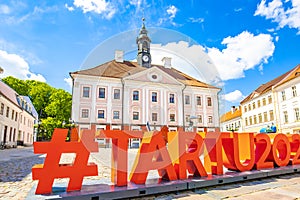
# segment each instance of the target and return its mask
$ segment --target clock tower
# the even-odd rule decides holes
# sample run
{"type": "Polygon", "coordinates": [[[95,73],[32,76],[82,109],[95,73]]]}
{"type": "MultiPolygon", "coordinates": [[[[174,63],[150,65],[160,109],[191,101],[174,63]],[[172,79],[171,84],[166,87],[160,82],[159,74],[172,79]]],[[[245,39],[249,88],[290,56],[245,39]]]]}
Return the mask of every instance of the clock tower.
{"type": "Polygon", "coordinates": [[[146,30],[144,22],[145,20],[143,17],[142,21],[143,21],[142,27],[136,40],[136,42],[138,46],[137,61],[139,65],[144,67],[149,68],[151,67],[151,62],[150,45],[151,41],[147,34],[148,31],[146,30]]]}

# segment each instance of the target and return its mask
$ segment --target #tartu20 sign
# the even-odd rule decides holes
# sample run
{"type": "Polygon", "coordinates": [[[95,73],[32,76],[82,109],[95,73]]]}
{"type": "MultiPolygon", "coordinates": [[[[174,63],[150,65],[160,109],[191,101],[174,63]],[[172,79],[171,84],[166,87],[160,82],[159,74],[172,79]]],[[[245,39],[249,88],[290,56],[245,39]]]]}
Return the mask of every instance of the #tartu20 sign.
{"type": "MultiPolygon", "coordinates": [[[[168,127],[163,127],[161,131],[150,132],[134,131],[110,130],[101,130],[105,137],[112,139],[111,181],[117,186],[127,186],[128,180],[136,184],[145,184],[149,170],[157,170],[160,177],[171,181],[187,179],[189,175],[196,176],[223,175],[223,166],[230,170],[241,171],[257,170],[282,166],[300,164],[300,134],[294,134],[285,135],[280,133],[276,134],[235,133],[223,132],[210,132],[206,133],[186,132],[168,132],[168,127]],[[142,138],[141,144],[131,171],[128,176],[128,141],[133,138],[142,138]]],[[[47,154],[44,164],[35,165],[32,169],[32,174],[33,180],[39,180],[35,194],[47,194],[52,192],[52,186],[55,178],[70,178],[67,191],[81,190],[84,176],[98,176],[98,170],[97,165],[93,163],[88,163],[90,152],[98,152],[98,144],[94,141],[95,131],[89,130],[83,130],[80,140],[66,142],[66,138],[68,133],[68,129],[55,129],[52,138],[50,142],[34,142],[34,153],[39,154],[47,154]],[[73,163],[67,164],[59,164],[62,153],[75,153],[76,157],[73,163]]],[[[72,132],[77,130],[73,128],[72,132]]]]}

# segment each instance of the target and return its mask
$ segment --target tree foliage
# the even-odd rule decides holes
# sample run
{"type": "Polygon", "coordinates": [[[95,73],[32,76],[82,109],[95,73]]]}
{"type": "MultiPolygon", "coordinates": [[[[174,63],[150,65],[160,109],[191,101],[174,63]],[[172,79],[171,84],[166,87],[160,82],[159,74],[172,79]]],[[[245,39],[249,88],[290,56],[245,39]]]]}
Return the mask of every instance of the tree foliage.
{"type": "Polygon", "coordinates": [[[20,95],[28,96],[31,100],[35,108],[39,115],[40,125],[36,125],[41,135],[45,139],[50,139],[52,135],[54,128],[61,127],[65,124],[69,123],[70,116],[71,112],[72,98],[71,94],[66,91],[62,89],[57,89],[52,87],[46,83],[33,80],[22,80],[10,76],[1,80],[4,82],[16,91],[20,95]]]}
{"type": "Polygon", "coordinates": [[[45,109],[46,112],[48,116],[50,116],[56,118],[61,121],[66,121],[67,123],[70,117],[70,112],[69,110],[71,109],[72,99],[71,95],[67,92],[61,89],[59,89],[54,91],[53,91],[49,99],[49,103],[45,109]]]}
{"type": "Polygon", "coordinates": [[[1,80],[12,88],[20,95],[28,96],[29,88],[29,87],[26,82],[26,81],[15,78],[11,76],[4,78],[1,80]]]}

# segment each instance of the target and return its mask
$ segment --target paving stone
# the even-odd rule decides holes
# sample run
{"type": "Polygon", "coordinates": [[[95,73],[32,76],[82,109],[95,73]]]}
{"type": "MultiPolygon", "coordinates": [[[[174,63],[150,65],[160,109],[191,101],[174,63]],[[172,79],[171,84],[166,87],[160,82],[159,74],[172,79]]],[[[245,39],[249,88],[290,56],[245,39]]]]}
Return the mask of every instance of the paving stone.
{"type": "MultiPolygon", "coordinates": [[[[178,199],[182,200],[189,199],[206,199],[204,200],[229,199],[244,200],[261,199],[265,200],[272,199],[296,199],[300,200],[300,173],[287,175],[264,179],[250,181],[239,183],[230,184],[213,187],[198,189],[193,192],[191,191],[181,191],[177,193],[160,194],[137,198],[133,199],[149,199],[161,200],[178,199]]],[[[12,156],[7,155],[2,156],[6,150],[0,152],[0,199],[26,199],[28,194],[32,189],[37,183],[37,181],[33,181],[32,178],[31,169],[34,164],[43,163],[46,156],[34,155],[32,149],[28,149],[24,148],[24,156],[20,157],[21,154],[19,150],[12,150],[12,156]]],[[[83,183],[85,185],[90,185],[100,181],[100,182],[105,184],[110,183],[110,175],[111,149],[100,149],[99,153],[92,153],[89,159],[89,162],[95,162],[98,166],[99,176],[85,177],[83,183]]],[[[133,162],[137,153],[136,149],[128,150],[129,166],[129,170],[131,170],[131,163],[133,162]]],[[[75,156],[67,155],[60,160],[65,163],[72,162],[75,156]]],[[[67,179],[59,179],[54,181],[57,184],[67,184],[67,179]]],[[[154,173],[150,172],[150,177],[158,176],[155,170],[154,173]]],[[[36,199],[43,199],[42,197],[36,196],[36,199]]]]}

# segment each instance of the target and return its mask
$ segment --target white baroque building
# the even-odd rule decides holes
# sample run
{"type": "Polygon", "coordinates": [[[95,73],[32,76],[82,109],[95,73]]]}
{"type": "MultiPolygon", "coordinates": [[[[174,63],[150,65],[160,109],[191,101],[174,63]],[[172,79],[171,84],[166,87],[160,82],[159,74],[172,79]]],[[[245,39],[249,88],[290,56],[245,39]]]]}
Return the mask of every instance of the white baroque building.
{"type": "Polygon", "coordinates": [[[219,88],[210,85],[197,80],[173,68],[172,69],[171,58],[163,58],[164,65],[151,65],[150,41],[144,23],[137,38],[137,62],[133,62],[124,60],[122,51],[116,51],[115,60],[113,60],[95,67],[70,73],[73,81],[72,102],[72,120],[79,126],[79,130],[86,129],[100,130],[105,129],[140,130],[154,129],[159,130],[162,126],[167,125],[170,131],[186,130],[201,131],[212,131],[219,130],[218,97],[219,88]]]}
{"type": "Polygon", "coordinates": [[[287,133],[300,133],[300,110],[299,112],[300,106],[300,64],[297,67],[287,73],[285,77],[279,82],[275,85],[273,89],[275,98],[277,100],[276,105],[276,116],[279,120],[277,125],[280,132],[287,133]]]}
{"type": "Polygon", "coordinates": [[[21,145],[31,146],[35,140],[36,136],[34,132],[34,124],[38,117],[37,113],[29,98],[25,96],[21,96],[17,94],[14,90],[0,80],[0,142],[5,144],[8,147],[16,147],[18,142],[21,145]]]}
{"type": "MultiPolygon", "coordinates": [[[[297,65],[296,67],[276,78],[260,86],[244,99],[240,103],[242,114],[241,113],[242,123],[242,131],[247,132],[260,132],[265,130],[274,131],[287,134],[292,133],[300,133],[300,116],[299,112],[300,106],[300,96],[299,92],[300,84],[300,65],[297,65]]],[[[223,125],[230,122],[225,120],[221,122],[223,125]]]]}

